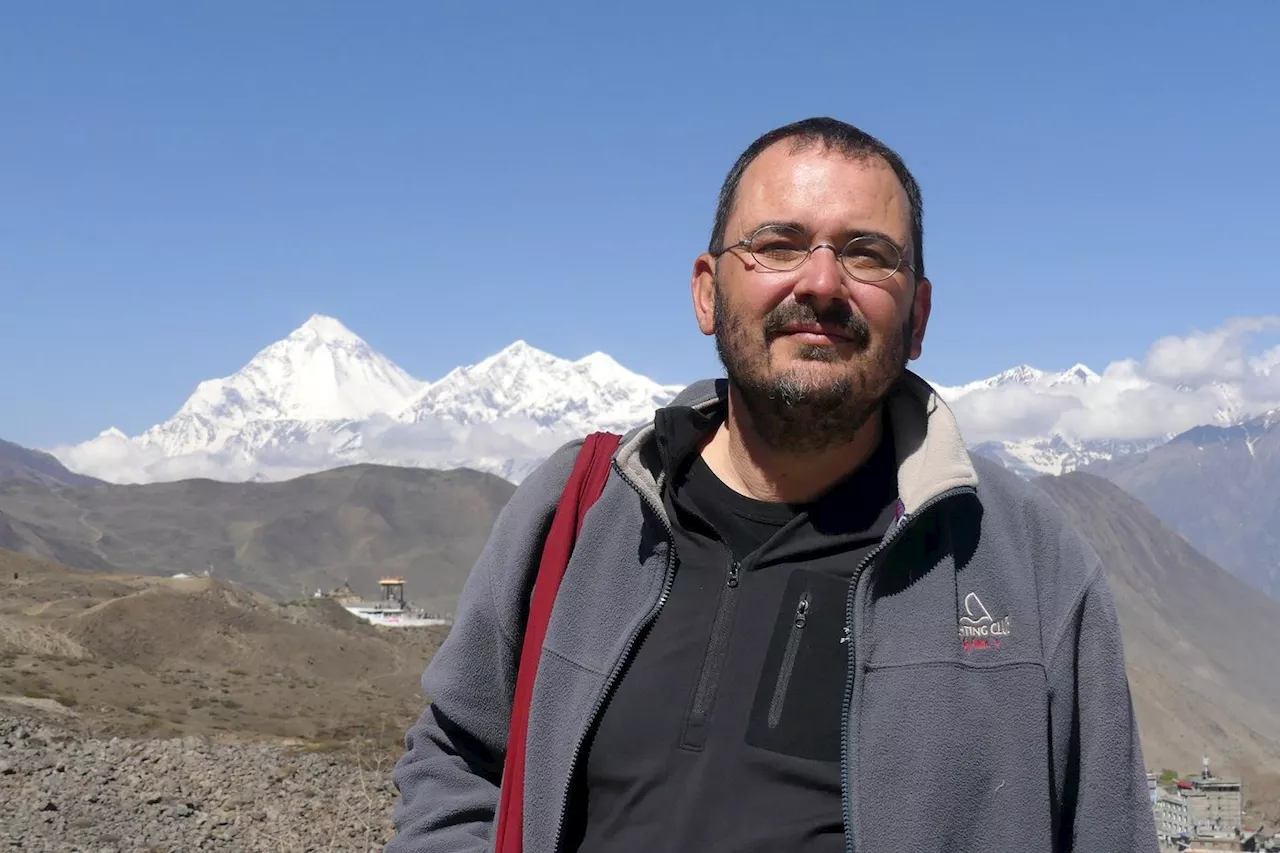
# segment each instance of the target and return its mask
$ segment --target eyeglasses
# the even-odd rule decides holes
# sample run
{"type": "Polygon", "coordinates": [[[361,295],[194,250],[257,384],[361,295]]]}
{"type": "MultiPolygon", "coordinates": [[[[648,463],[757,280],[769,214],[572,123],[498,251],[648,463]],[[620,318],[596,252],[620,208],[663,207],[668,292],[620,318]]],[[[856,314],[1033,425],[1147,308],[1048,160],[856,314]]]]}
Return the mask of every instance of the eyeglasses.
{"type": "Polygon", "coordinates": [[[903,268],[915,273],[915,268],[904,260],[902,251],[891,241],[875,235],[864,235],[851,239],[838,252],[833,244],[825,243],[810,246],[805,235],[801,230],[787,226],[769,225],[757,230],[748,238],[711,253],[715,259],[734,249],[746,248],[760,267],[771,271],[786,272],[795,270],[805,263],[814,251],[823,247],[831,249],[847,273],[856,280],[871,284],[880,283],[890,278],[903,268]]]}

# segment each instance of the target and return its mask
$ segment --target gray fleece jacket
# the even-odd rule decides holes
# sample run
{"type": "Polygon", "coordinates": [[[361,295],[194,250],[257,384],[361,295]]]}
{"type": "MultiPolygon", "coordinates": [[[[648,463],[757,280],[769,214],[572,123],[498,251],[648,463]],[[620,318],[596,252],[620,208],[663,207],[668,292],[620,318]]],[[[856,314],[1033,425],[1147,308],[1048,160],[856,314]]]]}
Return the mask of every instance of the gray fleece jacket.
{"type": "MultiPolygon", "coordinates": [[[[1080,851],[1102,853],[1158,850],[1154,824],[1113,599],[1099,558],[1045,493],[996,465],[968,454],[950,410],[923,380],[909,372],[887,404],[896,446],[902,516],[868,558],[847,600],[848,670],[846,675],[842,766],[846,846],[849,851],[1080,851]]],[[[402,795],[394,814],[397,833],[387,853],[474,853],[493,849],[492,834],[523,625],[540,548],[581,442],[567,444],[522,483],[500,516],[464,587],[452,631],[425,671],[422,684],[432,703],[410,730],[393,778],[402,795]]],[[[664,604],[678,562],[661,498],[662,478],[651,423],[625,436],[602,496],[589,513],[563,582],[544,644],[530,713],[523,834],[525,853],[559,852],[573,780],[589,745],[588,732],[644,629],[664,604]]],[[[711,381],[686,388],[674,404],[707,407],[719,404],[711,381]]]]}

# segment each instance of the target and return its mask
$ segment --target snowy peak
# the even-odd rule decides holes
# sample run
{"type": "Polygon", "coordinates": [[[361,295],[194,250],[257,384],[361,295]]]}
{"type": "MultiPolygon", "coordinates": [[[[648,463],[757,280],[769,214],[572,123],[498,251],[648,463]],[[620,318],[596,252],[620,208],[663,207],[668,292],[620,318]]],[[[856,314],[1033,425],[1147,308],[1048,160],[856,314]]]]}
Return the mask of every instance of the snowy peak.
{"type": "Polygon", "coordinates": [[[367,346],[363,340],[344,325],[341,321],[325,315],[313,314],[303,325],[289,335],[287,340],[308,343],[313,341],[343,347],[354,347],[367,346]]]}
{"type": "Polygon", "coordinates": [[[542,429],[579,433],[596,429],[625,430],[651,417],[654,409],[668,402],[679,388],[661,385],[626,369],[604,353],[594,353],[576,361],[559,358],[534,347],[522,340],[471,366],[456,369],[424,390],[405,417],[412,422],[441,417],[460,424],[490,423],[501,420],[527,421],[542,429]]]}
{"type": "Polygon", "coordinates": [[[523,340],[517,340],[496,353],[471,366],[455,369],[450,375],[460,372],[469,372],[474,374],[495,375],[524,370],[552,369],[563,360],[531,345],[523,340]]]}
{"type": "Polygon", "coordinates": [[[951,402],[974,392],[1008,388],[1026,388],[1039,391],[1054,389],[1066,390],[1070,386],[1090,385],[1101,381],[1101,377],[1086,365],[1078,363],[1063,372],[1049,372],[1024,364],[1008,369],[988,378],[970,382],[960,386],[934,386],[945,400],[951,402]]]}
{"type": "Polygon", "coordinates": [[[174,416],[133,439],[114,429],[86,442],[59,450],[59,457],[78,470],[96,472],[113,482],[149,482],[199,476],[233,480],[273,480],[358,462],[443,468],[468,467],[489,471],[517,482],[564,441],[600,429],[624,432],[652,418],[654,410],[669,402],[682,386],[663,386],[627,369],[600,351],[575,361],[557,357],[520,340],[470,366],[456,368],[435,383],[418,381],[380,354],[338,320],[317,313],[281,340],[266,346],[233,375],[201,382],[174,416]]]}
{"type": "Polygon", "coordinates": [[[1100,381],[1101,377],[1095,372],[1084,364],[1077,363],[1067,370],[1052,377],[1047,384],[1051,387],[1063,385],[1086,385],[1100,381]]]}
{"type": "Polygon", "coordinates": [[[141,437],[142,443],[160,448],[169,456],[205,450],[218,450],[239,431],[254,422],[338,420],[361,419],[377,412],[400,409],[422,388],[422,384],[368,346],[366,342],[335,319],[315,314],[287,337],[262,349],[239,371],[228,377],[203,381],[172,419],[149,430],[141,437]]]}
{"type": "Polygon", "coordinates": [[[981,380],[984,387],[992,388],[1012,384],[1018,384],[1022,385],[1033,384],[1045,376],[1046,372],[1024,364],[1004,371],[986,380],[981,380]]]}

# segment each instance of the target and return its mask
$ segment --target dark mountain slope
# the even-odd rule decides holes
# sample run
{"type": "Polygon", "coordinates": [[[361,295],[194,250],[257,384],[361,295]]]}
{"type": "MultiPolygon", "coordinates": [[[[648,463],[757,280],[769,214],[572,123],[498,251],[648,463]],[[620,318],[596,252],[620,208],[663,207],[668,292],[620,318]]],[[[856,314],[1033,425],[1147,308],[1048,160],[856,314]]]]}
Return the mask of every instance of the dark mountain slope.
{"type": "Polygon", "coordinates": [[[1240,579],[1280,600],[1280,410],[1229,428],[1205,426],[1195,428],[1150,451],[1091,465],[1085,470],[1106,478],[1140,500],[1206,555],[1240,579]]]}
{"type": "Polygon", "coordinates": [[[28,449],[17,444],[0,439],[0,481],[9,480],[26,480],[48,486],[75,486],[80,487],[98,485],[102,482],[94,478],[72,472],[66,468],[52,455],[40,451],[28,449]]]}
{"type": "Polygon", "coordinates": [[[379,576],[401,574],[407,579],[407,595],[420,605],[451,612],[461,587],[499,512],[515,486],[495,476],[464,469],[446,471],[358,465],[273,483],[229,483],[201,480],[142,485],[106,485],[83,489],[51,488],[27,481],[0,483],[0,538],[13,550],[87,570],[137,572],[159,575],[210,573],[279,598],[297,598],[347,582],[364,595],[376,595],[379,576]]]}
{"type": "Polygon", "coordinates": [[[1149,766],[1192,771],[1207,754],[1220,774],[1242,774],[1261,790],[1280,781],[1274,774],[1280,766],[1280,682],[1276,663],[1280,658],[1280,602],[1258,593],[1201,554],[1144,506],[1110,482],[1085,472],[1034,481],[1054,498],[1094,546],[1106,564],[1125,638],[1127,662],[1149,766]]]}

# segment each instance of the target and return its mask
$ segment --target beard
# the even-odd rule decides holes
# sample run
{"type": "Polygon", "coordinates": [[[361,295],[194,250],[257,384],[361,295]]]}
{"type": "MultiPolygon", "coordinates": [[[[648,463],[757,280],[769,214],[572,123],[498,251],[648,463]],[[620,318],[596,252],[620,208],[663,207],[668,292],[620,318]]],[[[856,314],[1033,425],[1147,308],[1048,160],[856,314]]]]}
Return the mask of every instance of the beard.
{"type": "Polygon", "coordinates": [[[840,302],[818,311],[806,303],[790,301],[780,304],[765,317],[760,329],[750,328],[742,316],[731,309],[717,279],[714,311],[716,349],[730,382],[750,418],[754,432],[765,445],[776,451],[794,453],[822,451],[848,443],[882,406],[883,401],[903,374],[907,364],[907,342],[911,333],[913,310],[902,327],[894,329],[886,339],[877,340],[865,319],[840,302]],[[843,347],[808,345],[794,349],[794,367],[773,369],[770,345],[789,324],[822,322],[847,337],[856,351],[844,372],[824,378],[804,369],[804,362],[836,364],[847,360],[843,347]]]}

